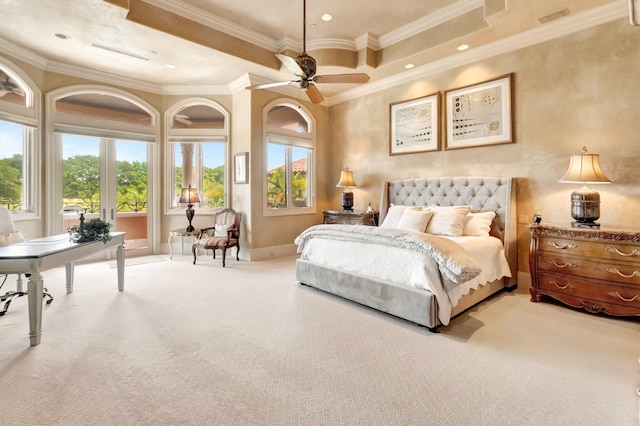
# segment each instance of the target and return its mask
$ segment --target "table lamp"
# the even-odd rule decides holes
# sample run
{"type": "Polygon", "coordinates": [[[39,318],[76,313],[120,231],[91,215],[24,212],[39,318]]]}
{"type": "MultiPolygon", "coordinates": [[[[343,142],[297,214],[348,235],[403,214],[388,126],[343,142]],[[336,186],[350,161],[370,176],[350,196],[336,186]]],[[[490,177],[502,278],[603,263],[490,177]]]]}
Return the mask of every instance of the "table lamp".
{"type": "Polygon", "coordinates": [[[335,187],[344,187],[345,189],[342,193],[342,203],[343,211],[353,211],[353,192],[349,191],[349,187],[358,187],[354,179],[353,172],[347,168],[341,172],[340,180],[335,187]]]}
{"type": "Polygon", "coordinates": [[[600,167],[599,158],[599,154],[588,154],[586,147],[583,146],[581,155],[571,155],[569,169],[559,182],[564,183],[578,183],[583,185],[581,189],[574,191],[571,195],[571,215],[575,220],[572,224],[573,227],[594,227],[596,228],[600,226],[596,221],[600,216],[600,196],[597,192],[588,188],[586,184],[610,184],[611,182],[602,171],[600,167]]]}
{"type": "Polygon", "coordinates": [[[192,222],[195,212],[193,209],[193,203],[199,203],[200,201],[198,192],[198,188],[192,188],[190,184],[187,188],[182,188],[182,190],[180,198],[179,203],[187,203],[186,216],[188,220],[189,224],[185,231],[192,232],[196,229],[192,226],[192,222]]]}

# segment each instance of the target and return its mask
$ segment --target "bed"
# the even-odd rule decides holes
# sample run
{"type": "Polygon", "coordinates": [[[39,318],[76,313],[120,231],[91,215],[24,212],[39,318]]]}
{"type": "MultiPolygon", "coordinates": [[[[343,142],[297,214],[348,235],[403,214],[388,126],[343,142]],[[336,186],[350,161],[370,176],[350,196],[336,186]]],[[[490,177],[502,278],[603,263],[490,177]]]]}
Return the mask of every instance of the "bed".
{"type": "Polygon", "coordinates": [[[296,238],[300,255],[296,262],[296,278],[298,282],[424,326],[435,332],[457,315],[497,292],[516,289],[517,255],[515,193],[515,179],[500,177],[439,177],[384,182],[381,193],[379,227],[356,225],[317,225],[309,228],[296,238]]]}

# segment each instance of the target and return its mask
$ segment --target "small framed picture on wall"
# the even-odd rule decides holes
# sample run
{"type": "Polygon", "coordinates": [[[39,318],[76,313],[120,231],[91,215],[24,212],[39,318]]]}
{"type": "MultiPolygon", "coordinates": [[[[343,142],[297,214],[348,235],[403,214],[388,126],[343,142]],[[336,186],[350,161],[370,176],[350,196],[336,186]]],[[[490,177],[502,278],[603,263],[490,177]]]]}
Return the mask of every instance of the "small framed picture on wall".
{"type": "Polygon", "coordinates": [[[439,103],[440,95],[437,93],[416,99],[390,104],[390,155],[406,154],[431,151],[437,151],[439,147],[439,103]]]}
{"type": "Polygon", "coordinates": [[[243,184],[248,183],[248,152],[242,152],[234,155],[234,183],[239,184],[243,184]]]}

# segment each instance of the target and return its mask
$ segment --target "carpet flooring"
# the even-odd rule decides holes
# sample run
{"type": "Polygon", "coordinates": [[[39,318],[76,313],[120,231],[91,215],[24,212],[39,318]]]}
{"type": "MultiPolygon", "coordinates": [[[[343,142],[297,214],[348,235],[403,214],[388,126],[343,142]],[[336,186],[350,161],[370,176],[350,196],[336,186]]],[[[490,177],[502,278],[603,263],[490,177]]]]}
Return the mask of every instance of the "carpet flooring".
{"type": "Polygon", "coordinates": [[[56,300],[44,308],[42,344],[29,347],[27,298],[15,299],[8,313],[0,319],[0,425],[621,425],[638,425],[639,349],[639,321],[590,315],[550,303],[530,303],[527,288],[498,295],[462,314],[436,334],[407,322],[296,283],[293,256],[254,262],[229,260],[223,270],[219,259],[201,258],[195,266],[187,255],[148,263],[141,259],[126,268],[125,292],[117,292],[116,271],[106,262],[76,265],[74,294],[65,295],[64,267],[44,272],[45,284],[56,300]]]}

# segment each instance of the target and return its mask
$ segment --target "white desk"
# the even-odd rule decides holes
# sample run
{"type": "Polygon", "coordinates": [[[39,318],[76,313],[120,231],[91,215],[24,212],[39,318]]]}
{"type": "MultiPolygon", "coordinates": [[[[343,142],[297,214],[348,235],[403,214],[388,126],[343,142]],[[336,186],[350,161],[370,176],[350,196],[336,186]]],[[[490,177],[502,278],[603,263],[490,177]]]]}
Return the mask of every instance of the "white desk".
{"type": "Polygon", "coordinates": [[[41,272],[45,270],[65,264],[66,268],[66,285],[67,293],[73,292],[74,261],[116,246],[117,258],[118,288],[122,292],[124,288],[124,232],[111,232],[112,239],[106,243],[99,241],[94,242],[76,243],[70,241],[68,234],[46,237],[0,247],[0,274],[30,274],[27,286],[29,314],[29,335],[31,347],[39,344],[41,339],[42,311],[44,282],[41,272]]]}

